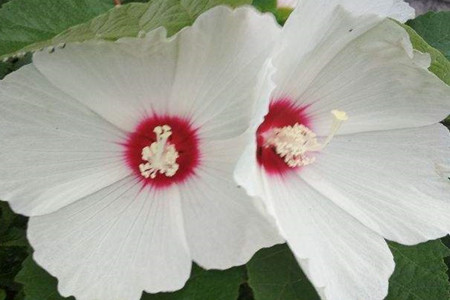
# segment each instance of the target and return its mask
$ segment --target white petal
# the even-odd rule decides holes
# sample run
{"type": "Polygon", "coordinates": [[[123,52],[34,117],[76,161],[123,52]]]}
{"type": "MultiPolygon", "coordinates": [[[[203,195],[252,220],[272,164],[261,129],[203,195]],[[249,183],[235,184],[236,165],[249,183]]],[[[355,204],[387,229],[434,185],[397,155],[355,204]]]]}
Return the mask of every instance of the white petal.
{"type": "Polygon", "coordinates": [[[211,142],[203,146],[203,159],[200,167],[196,172],[196,178],[187,182],[185,186],[180,187],[186,233],[193,260],[205,268],[224,269],[246,263],[257,250],[282,242],[277,230],[271,219],[251,198],[247,196],[244,190],[236,185],[232,178],[232,172],[244,140],[238,139],[211,142]]]}
{"type": "MultiPolygon", "coordinates": [[[[415,17],[415,12],[413,8],[406,2],[402,0],[380,0],[376,1],[370,0],[341,0],[336,3],[339,3],[351,11],[361,13],[369,13],[390,17],[399,21],[404,22],[415,17]]],[[[299,1],[297,0],[277,0],[277,7],[282,7],[295,8],[299,1]]]]}
{"type": "Polygon", "coordinates": [[[409,5],[410,4],[402,0],[393,0],[393,5],[390,10],[388,16],[403,23],[410,19],[416,18],[415,17],[415,9],[409,5]]]}
{"type": "Polygon", "coordinates": [[[234,173],[234,177],[236,181],[240,186],[244,187],[246,191],[250,196],[255,197],[260,197],[264,195],[264,187],[261,175],[261,171],[256,159],[257,147],[256,141],[253,139],[249,139],[248,145],[243,152],[236,166],[234,173]]]}
{"type": "Polygon", "coordinates": [[[293,172],[284,177],[271,176],[266,174],[264,178],[267,189],[267,196],[266,201],[271,202],[275,210],[275,216],[281,231],[306,274],[316,288],[323,299],[330,300],[355,299],[374,300],[383,300],[388,290],[388,279],[394,269],[393,259],[386,243],[383,238],[366,227],[307,184],[293,172]]]}
{"type": "Polygon", "coordinates": [[[129,38],[116,42],[94,41],[77,44],[69,44],[63,49],[57,49],[55,53],[50,54],[45,52],[36,53],[33,58],[34,64],[52,83],[93,110],[104,118],[122,129],[130,131],[145,117],[155,111],[159,113],[165,113],[167,109],[167,104],[176,68],[176,61],[177,51],[175,42],[168,42],[165,36],[165,30],[159,29],[147,34],[146,38],[129,38]]]}
{"type": "Polygon", "coordinates": [[[96,112],[122,129],[130,130],[144,117],[152,112],[176,114],[191,118],[195,125],[204,129],[211,136],[229,137],[243,132],[248,125],[249,114],[256,100],[256,90],[257,74],[270,53],[280,29],[271,14],[261,14],[251,7],[239,8],[235,10],[225,7],[217,7],[201,15],[191,27],[185,29],[170,39],[165,38],[164,30],[155,30],[142,39],[132,38],[123,39],[116,43],[95,41],[69,46],[52,54],[40,53],[35,55],[34,60],[37,67],[56,85],[90,107],[96,112]]]}
{"type": "MultiPolygon", "coordinates": [[[[423,126],[436,123],[445,118],[450,112],[450,88],[433,74],[427,70],[425,66],[429,61],[429,57],[413,50],[406,31],[391,20],[387,20],[348,45],[329,62],[315,77],[304,91],[296,97],[299,103],[310,106],[307,110],[312,119],[313,129],[316,133],[323,135],[328,133],[332,120],[330,113],[331,109],[338,109],[347,112],[349,119],[342,127],[338,134],[358,132],[423,126]]],[[[301,80],[296,83],[301,86],[301,80]]]]}
{"type": "Polygon", "coordinates": [[[262,179],[256,157],[257,145],[255,136],[257,129],[264,119],[264,116],[268,113],[268,109],[270,100],[270,96],[276,86],[272,79],[272,77],[276,70],[273,65],[271,59],[269,59],[259,76],[259,81],[257,85],[257,89],[259,92],[250,125],[247,131],[243,134],[243,138],[246,139],[245,145],[234,171],[234,178],[237,183],[243,187],[245,187],[246,192],[252,197],[265,195],[264,194],[262,179]]]}
{"type": "Polygon", "coordinates": [[[306,181],[362,222],[388,239],[405,244],[416,244],[430,239],[434,239],[450,233],[450,181],[439,172],[439,166],[450,164],[450,134],[444,126],[438,124],[423,128],[365,133],[336,137],[317,159],[315,163],[301,170],[300,174],[306,181]]]}
{"type": "MultiPolygon", "coordinates": [[[[347,112],[349,119],[337,134],[342,134],[356,132],[422,126],[436,123],[446,117],[450,111],[450,88],[433,74],[426,69],[427,57],[413,50],[407,32],[392,21],[387,20],[348,44],[330,60],[319,69],[311,69],[316,63],[299,61],[295,68],[302,72],[279,83],[278,95],[288,95],[296,99],[298,104],[308,106],[307,113],[311,116],[314,131],[322,136],[328,133],[332,120],[330,112],[333,108],[347,112]]],[[[314,62],[322,62],[324,58],[320,54],[325,49],[321,46],[310,58],[314,62]]],[[[281,74],[290,74],[286,66],[280,69],[281,74]]]]}
{"type": "Polygon", "coordinates": [[[75,295],[77,300],[139,300],[143,290],[151,292],[179,290],[189,277],[191,261],[184,235],[179,195],[175,189],[167,190],[162,193],[153,192],[147,189],[142,189],[142,185],[130,177],[52,214],[31,218],[29,223],[28,237],[34,250],[34,259],[59,280],[58,289],[63,296],[75,295]]]}
{"type": "Polygon", "coordinates": [[[375,14],[384,17],[390,17],[397,20],[401,22],[405,22],[409,19],[415,18],[415,13],[414,9],[406,2],[402,0],[379,0],[375,1],[371,0],[335,0],[338,2],[351,12],[359,14],[375,14]]]}
{"type": "Polygon", "coordinates": [[[261,76],[256,76],[262,71],[265,62],[275,45],[275,40],[280,32],[280,28],[271,14],[262,14],[252,7],[243,7],[232,10],[226,7],[220,6],[210,10],[199,17],[192,27],[182,31],[179,35],[179,51],[177,72],[170,102],[171,108],[177,112],[191,116],[195,125],[201,128],[202,135],[209,139],[222,139],[237,136],[246,130],[249,126],[251,114],[259,95],[258,84],[261,76]]]}
{"type": "Polygon", "coordinates": [[[118,129],[90,111],[68,95],[57,89],[42,76],[33,65],[28,65],[0,81],[0,149],[0,198],[9,202],[15,211],[27,215],[38,215],[52,212],[117,181],[128,175],[129,171],[123,161],[121,145],[117,144],[123,140],[124,134],[118,129]]]}
{"type": "Polygon", "coordinates": [[[319,99],[301,99],[302,95],[317,76],[334,58],[346,48],[349,43],[357,38],[383,20],[375,15],[354,15],[338,5],[338,1],[312,0],[303,0],[290,16],[283,29],[279,47],[280,51],[274,57],[274,66],[278,69],[273,79],[277,85],[273,98],[281,98],[285,96],[296,99],[306,105],[314,102],[319,99]]]}

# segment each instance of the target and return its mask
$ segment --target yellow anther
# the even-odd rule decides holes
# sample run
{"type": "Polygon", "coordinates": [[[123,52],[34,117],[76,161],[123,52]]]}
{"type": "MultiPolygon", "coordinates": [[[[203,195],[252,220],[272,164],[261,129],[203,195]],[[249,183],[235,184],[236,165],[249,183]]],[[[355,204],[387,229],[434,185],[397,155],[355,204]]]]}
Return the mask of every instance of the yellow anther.
{"type": "Polygon", "coordinates": [[[347,116],[346,112],[337,110],[332,110],[331,112],[335,117],[337,120],[344,121],[348,120],[348,114],[347,116]]]}

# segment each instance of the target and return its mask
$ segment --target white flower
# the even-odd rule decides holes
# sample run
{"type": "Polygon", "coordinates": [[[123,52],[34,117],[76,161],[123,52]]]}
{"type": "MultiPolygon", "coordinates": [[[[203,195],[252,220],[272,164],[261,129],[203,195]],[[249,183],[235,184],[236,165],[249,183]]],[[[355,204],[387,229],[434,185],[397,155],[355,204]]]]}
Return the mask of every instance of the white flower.
{"type": "MultiPolygon", "coordinates": [[[[410,245],[441,237],[450,232],[450,183],[439,169],[450,165],[450,139],[448,129],[437,123],[450,113],[450,88],[426,69],[430,63],[430,57],[412,49],[407,32],[392,21],[375,16],[350,13],[336,1],[304,0],[288,19],[279,42],[281,47],[272,61],[277,70],[273,77],[276,86],[265,112],[261,107],[254,119],[254,135],[240,160],[234,177],[250,194],[261,198],[269,211],[275,218],[281,232],[307,275],[323,298],[329,300],[381,300],[387,295],[388,279],[394,268],[392,256],[384,239],[410,245]]],[[[261,99],[260,105],[269,100],[261,99]]]]}
{"type": "MultiPolygon", "coordinates": [[[[369,13],[373,13],[377,14],[381,16],[387,16],[395,19],[401,22],[406,22],[406,21],[415,17],[415,10],[408,3],[403,0],[344,0],[340,3],[351,11],[364,12],[369,13]]],[[[278,8],[289,8],[294,9],[298,4],[299,0],[278,0],[277,3],[278,8]]],[[[332,5],[333,0],[328,3],[328,5],[332,5]]]]}
{"type": "Polygon", "coordinates": [[[279,242],[278,233],[255,208],[251,198],[233,182],[233,168],[246,143],[241,135],[250,124],[251,112],[258,96],[258,71],[265,72],[262,68],[280,29],[271,15],[262,15],[250,8],[231,9],[219,7],[200,16],[193,26],[168,39],[164,30],[153,31],[144,38],[127,38],[115,42],[97,41],[70,45],[52,54],[44,52],[34,55],[32,64],[24,67],[0,82],[0,121],[1,127],[0,198],[8,201],[16,212],[30,216],[28,237],[34,249],[34,260],[59,279],[59,290],[63,296],[75,295],[78,300],[138,300],[143,290],[148,292],[171,291],[181,288],[189,277],[192,259],[202,267],[222,269],[245,263],[259,249],[279,242]]]}

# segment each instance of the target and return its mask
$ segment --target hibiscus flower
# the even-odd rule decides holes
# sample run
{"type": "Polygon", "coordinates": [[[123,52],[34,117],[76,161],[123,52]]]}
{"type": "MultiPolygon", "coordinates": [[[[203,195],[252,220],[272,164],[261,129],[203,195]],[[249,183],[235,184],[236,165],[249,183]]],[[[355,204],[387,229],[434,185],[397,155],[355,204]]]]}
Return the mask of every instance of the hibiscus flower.
{"type": "Polygon", "coordinates": [[[242,133],[247,130],[256,99],[265,96],[260,94],[258,72],[270,72],[269,66],[263,67],[280,29],[272,16],[260,14],[251,8],[230,9],[220,6],[200,16],[194,25],[168,39],[163,29],[151,32],[144,38],[125,38],[116,42],[96,41],[68,45],[52,54],[43,52],[33,55],[33,63],[10,75],[0,82],[0,120],[1,128],[0,197],[8,202],[16,212],[29,216],[28,238],[34,250],[34,259],[59,280],[59,290],[63,296],[75,295],[78,300],[139,299],[143,290],[153,293],[180,289],[189,277],[192,261],[205,268],[223,269],[246,263],[257,250],[277,243],[280,239],[276,230],[255,207],[253,201],[233,180],[234,166],[245,145],[242,133]]]}
{"type": "Polygon", "coordinates": [[[440,170],[442,166],[449,165],[450,136],[448,130],[438,123],[450,113],[450,88],[429,71],[430,56],[413,50],[407,32],[393,21],[347,6],[346,1],[303,0],[289,18],[281,34],[280,47],[272,62],[277,71],[272,78],[276,86],[269,99],[261,99],[260,105],[266,104],[266,111],[261,110],[254,118],[251,140],[237,166],[234,177],[251,195],[261,198],[303,269],[324,300],[381,300],[387,295],[388,280],[394,269],[394,262],[385,239],[411,245],[441,237],[450,232],[450,183],[440,170]]]}

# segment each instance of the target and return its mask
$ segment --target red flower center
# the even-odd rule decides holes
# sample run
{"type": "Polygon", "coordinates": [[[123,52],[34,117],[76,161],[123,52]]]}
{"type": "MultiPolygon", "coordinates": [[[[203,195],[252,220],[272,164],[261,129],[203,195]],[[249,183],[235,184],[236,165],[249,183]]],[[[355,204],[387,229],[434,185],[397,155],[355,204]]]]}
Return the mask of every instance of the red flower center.
{"type": "Polygon", "coordinates": [[[127,140],[123,145],[125,149],[124,153],[126,161],[128,165],[136,176],[140,180],[146,185],[157,188],[164,188],[184,181],[195,174],[195,169],[199,165],[200,161],[199,141],[197,131],[187,119],[171,116],[155,114],[139,123],[134,132],[130,133],[127,140]]]}
{"type": "Polygon", "coordinates": [[[288,98],[282,98],[271,102],[268,113],[265,117],[263,123],[257,128],[257,161],[269,174],[280,175],[293,170],[294,168],[286,163],[284,159],[276,151],[274,145],[267,145],[267,138],[274,130],[288,126],[293,126],[296,124],[300,124],[310,128],[310,120],[305,111],[307,107],[298,107],[293,101],[288,98]]]}

